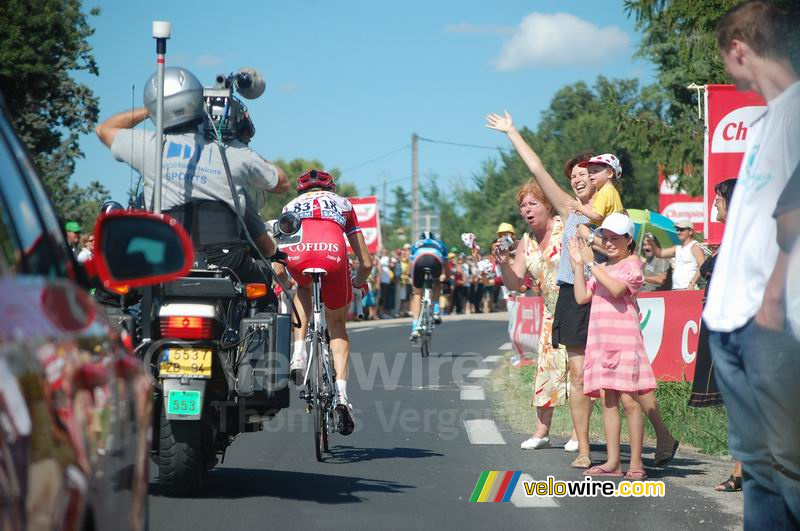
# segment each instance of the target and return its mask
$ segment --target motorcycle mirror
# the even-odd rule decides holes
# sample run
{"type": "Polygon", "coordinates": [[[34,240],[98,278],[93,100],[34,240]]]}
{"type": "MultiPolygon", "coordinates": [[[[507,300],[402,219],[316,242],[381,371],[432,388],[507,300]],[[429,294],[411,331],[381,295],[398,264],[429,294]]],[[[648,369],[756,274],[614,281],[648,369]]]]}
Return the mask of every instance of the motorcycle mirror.
{"type": "Polygon", "coordinates": [[[295,234],[301,229],[301,220],[299,216],[293,212],[286,212],[280,216],[276,224],[279,233],[285,236],[290,236],[295,234]]]}

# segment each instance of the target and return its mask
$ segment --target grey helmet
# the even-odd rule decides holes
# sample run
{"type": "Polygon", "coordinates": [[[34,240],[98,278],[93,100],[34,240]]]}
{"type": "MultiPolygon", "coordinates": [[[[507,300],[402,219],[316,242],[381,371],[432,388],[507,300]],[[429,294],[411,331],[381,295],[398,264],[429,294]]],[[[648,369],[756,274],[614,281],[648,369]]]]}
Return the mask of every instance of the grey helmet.
{"type": "MultiPolygon", "coordinates": [[[[163,126],[165,130],[189,123],[201,120],[204,116],[203,86],[194,74],[182,67],[166,67],[164,75],[164,113],[163,126]]],[[[144,104],[149,112],[151,120],[155,121],[156,109],[157,81],[156,72],[146,82],[143,95],[144,104]]]]}

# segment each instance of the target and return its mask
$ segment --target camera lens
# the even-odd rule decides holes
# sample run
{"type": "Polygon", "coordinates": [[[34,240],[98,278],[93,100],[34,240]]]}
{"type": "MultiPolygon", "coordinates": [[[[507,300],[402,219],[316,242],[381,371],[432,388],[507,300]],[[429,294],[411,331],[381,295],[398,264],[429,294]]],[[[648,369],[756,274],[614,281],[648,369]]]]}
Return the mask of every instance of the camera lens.
{"type": "Polygon", "coordinates": [[[237,84],[240,90],[243,89],[249,89],[252,84],[252,78],[249,74],[245,73],[238,73],[237,76],[237,84]]]}

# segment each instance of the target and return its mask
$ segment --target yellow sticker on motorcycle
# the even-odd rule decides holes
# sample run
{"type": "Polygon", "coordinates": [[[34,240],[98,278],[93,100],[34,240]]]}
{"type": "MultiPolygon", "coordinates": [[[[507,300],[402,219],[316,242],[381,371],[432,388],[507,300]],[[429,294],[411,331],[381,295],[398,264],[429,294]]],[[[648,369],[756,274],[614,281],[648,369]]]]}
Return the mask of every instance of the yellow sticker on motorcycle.
{"type": "Polygon", "coordinates": [[[212,349],[208,348],[165,348],[162,352],[159,365],[159,373],[161,378],[177,378],[181,377],[198,378],[211,378],[212,353],[212,349]]]}

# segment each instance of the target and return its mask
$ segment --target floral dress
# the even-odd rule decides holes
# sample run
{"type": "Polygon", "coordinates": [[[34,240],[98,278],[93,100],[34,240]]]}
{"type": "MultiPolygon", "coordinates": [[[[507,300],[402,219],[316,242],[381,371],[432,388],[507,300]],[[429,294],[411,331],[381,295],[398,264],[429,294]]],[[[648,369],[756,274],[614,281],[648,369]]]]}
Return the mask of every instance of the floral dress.
{"type": "Polygon", "coordinates": [[[568,386],[567,353],[565,347],[555,348],[552,344],[553,317],[559,291],[556,280],[562,248],[563,222],[559,216],[555,216],[549,241],[544,250],[540,250],[538,242],[533,235],[524,234],[521,248],[525,250],[525,268],[542,294],[544,302],[543,320],[538,345],[537,373],[534,384],[534,393],[532,399],[532,407],[555,407],[566,403],[568,386]]]}

